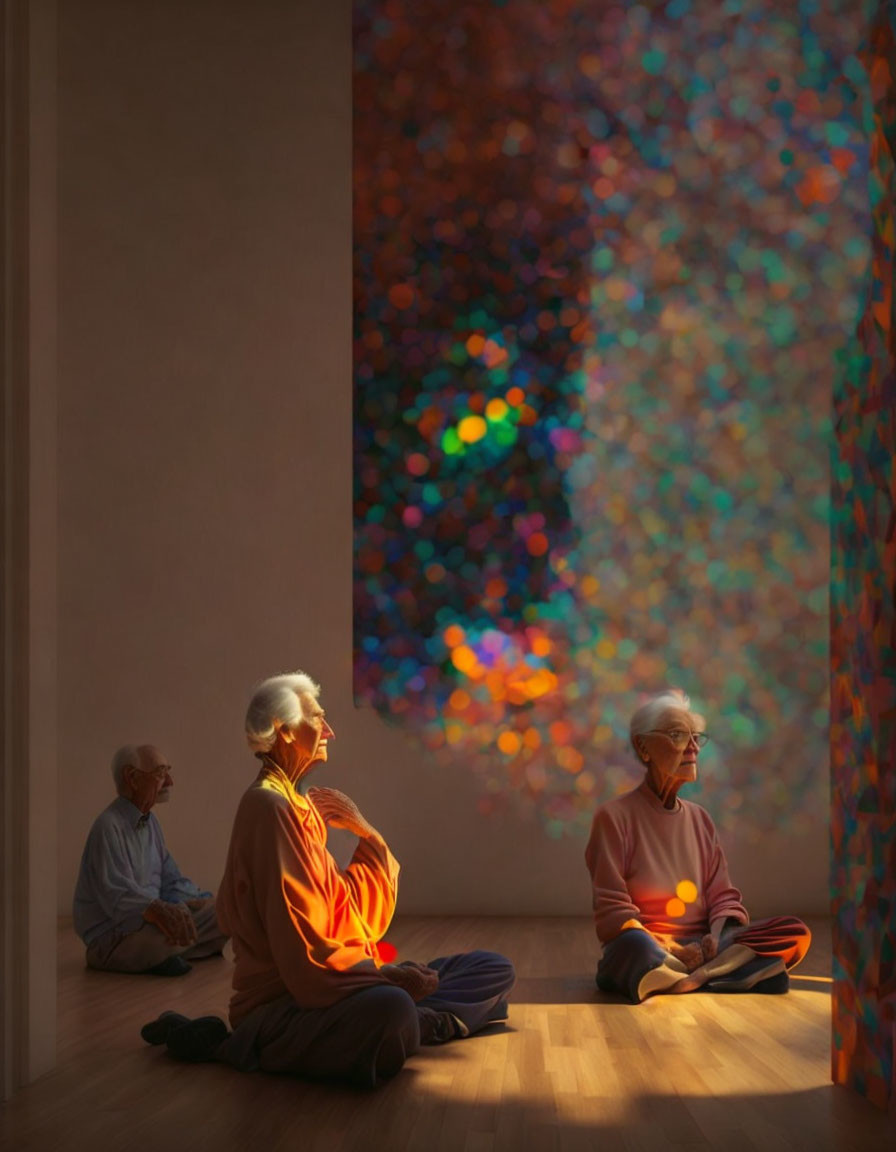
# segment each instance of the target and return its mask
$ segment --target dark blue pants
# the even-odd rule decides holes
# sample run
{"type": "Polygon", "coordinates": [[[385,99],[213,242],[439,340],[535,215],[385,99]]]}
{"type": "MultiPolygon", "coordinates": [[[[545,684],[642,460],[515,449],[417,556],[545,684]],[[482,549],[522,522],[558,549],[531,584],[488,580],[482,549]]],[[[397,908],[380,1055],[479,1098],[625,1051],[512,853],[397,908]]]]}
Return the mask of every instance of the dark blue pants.
{"type": "MultiPolygon", "coordinates": [[[[395,1075],[420,1046],[420,1032],[416,1004],[404,990],[390,985],[378,985],[353,993],[327,1008],[301,1009],[288,995],[254,1010],[217,1049],[215,1058],[242,1070],[286,1073],[313,1079],[346,1081],[362,1087],[373,1087],[395,1075]]],[[[441,974],[437,992],[421,1001],[419,1006],[452,1013],[464,1022],[471,1034],[506,1015],[505,999],[516,979],[511,963],[503,956],[482,950],[439,958],[429,964],[441,974]]]]}

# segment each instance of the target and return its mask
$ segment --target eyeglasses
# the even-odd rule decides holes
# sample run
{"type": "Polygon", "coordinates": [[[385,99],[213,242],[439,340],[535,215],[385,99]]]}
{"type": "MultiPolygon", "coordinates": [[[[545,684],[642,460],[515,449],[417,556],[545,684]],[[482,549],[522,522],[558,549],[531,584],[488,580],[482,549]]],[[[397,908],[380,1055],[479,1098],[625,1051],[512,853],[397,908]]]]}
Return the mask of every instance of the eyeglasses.
{"type": "Polygon", "coordinates": [[[144,775],[150,776],[159,781],[163,781],[167,775],[171,772],[171,768],[168,764],[152,769],[145,769],[135,766],[130,767],[144,775]]]}
{"type": "Polygon", "coordinates": [[[648,730],[654,734],[660,734],[665,736],[671,741],[675,748],[681,750],[685,749],[692,740],[701,748],[705,745],[709,738],[708,734],[704,732],[692,732],[688,730],[676,729],[667,731],[665,730],[648,730]]]}

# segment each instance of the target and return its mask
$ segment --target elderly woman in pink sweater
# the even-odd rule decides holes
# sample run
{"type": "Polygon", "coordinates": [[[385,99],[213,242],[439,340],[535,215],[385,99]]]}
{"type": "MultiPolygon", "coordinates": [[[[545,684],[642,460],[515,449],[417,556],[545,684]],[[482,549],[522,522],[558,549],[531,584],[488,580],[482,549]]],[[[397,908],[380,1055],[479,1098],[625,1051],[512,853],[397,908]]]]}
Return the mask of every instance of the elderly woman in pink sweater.
{"type": "Polygon", "coordinates": [[[595,814],[585,858],[592,880],[595,927],[603,948],[596,979],[598,989],[627,996],[635,1004],[654,993],[692,991],[699,988],[719,992],[786,992],[789,984],[787,972],[805,956],[811,939],[808,927],[795,917],[777,917],[751,922],[739,891],[730,882],[727,863],[711,818],[704,808],[678,797],[681,786],[696,781],[698,755],[707,738],[702,717],[690,710],[688,696],[670,689],[641,706],[631,718],[630,737],[635,752],[646,768],[641,786],[602,805],[595,814]]]}

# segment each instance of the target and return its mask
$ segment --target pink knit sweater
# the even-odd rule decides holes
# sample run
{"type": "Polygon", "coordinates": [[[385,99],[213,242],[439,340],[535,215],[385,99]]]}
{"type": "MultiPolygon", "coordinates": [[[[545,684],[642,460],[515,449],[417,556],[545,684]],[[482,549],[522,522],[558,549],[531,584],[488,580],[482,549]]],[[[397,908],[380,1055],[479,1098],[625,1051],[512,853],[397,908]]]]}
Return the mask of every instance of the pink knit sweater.
{"type": "Polygon", "coordinates": [[[231,937],[236,958],[229,1018],[234,1026],[255,1008],[288,992],[302,1008],[324,1007],[363,987],[388,982],[380,973],[375,944],[387,930],[396,902],[399,865],[382,842],[361,840],[347,869],[341,870],[326,848],[327,827],[312,803],[297,792],[284,774],[266,766],[243,796],[235,817],[225,871],[215,903],[220,925],[231,937]]]}
{"type": "Polygon", "coordinates": [[[711,922],[722,915],[746,923],[750,921],[739,891],[730,884],[727,865],[711,816],[700,806],[678,798],[673,809],[666,809],[644,781],[637,789],[603,804],[595,813],[585,859],[591,876],[595,927],[602,944],[616,937],[628,921],[635,920],[651,933],[668,934],[680,940],[698,937],[709,931],[711,922]]]}

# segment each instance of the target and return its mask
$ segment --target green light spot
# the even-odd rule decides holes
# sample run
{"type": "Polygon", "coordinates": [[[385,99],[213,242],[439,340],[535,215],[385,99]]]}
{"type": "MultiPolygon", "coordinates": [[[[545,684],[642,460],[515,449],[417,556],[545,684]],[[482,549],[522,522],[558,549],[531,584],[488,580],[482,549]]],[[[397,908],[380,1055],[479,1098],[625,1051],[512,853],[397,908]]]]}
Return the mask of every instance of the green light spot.
{"type": "Polygon", "coordinates": [[[441,440],[441,449],[447,455],[455,455],[463,453],[464,446],[459,437],[455,428],[449,428],[443,434],[441,440]]]}

